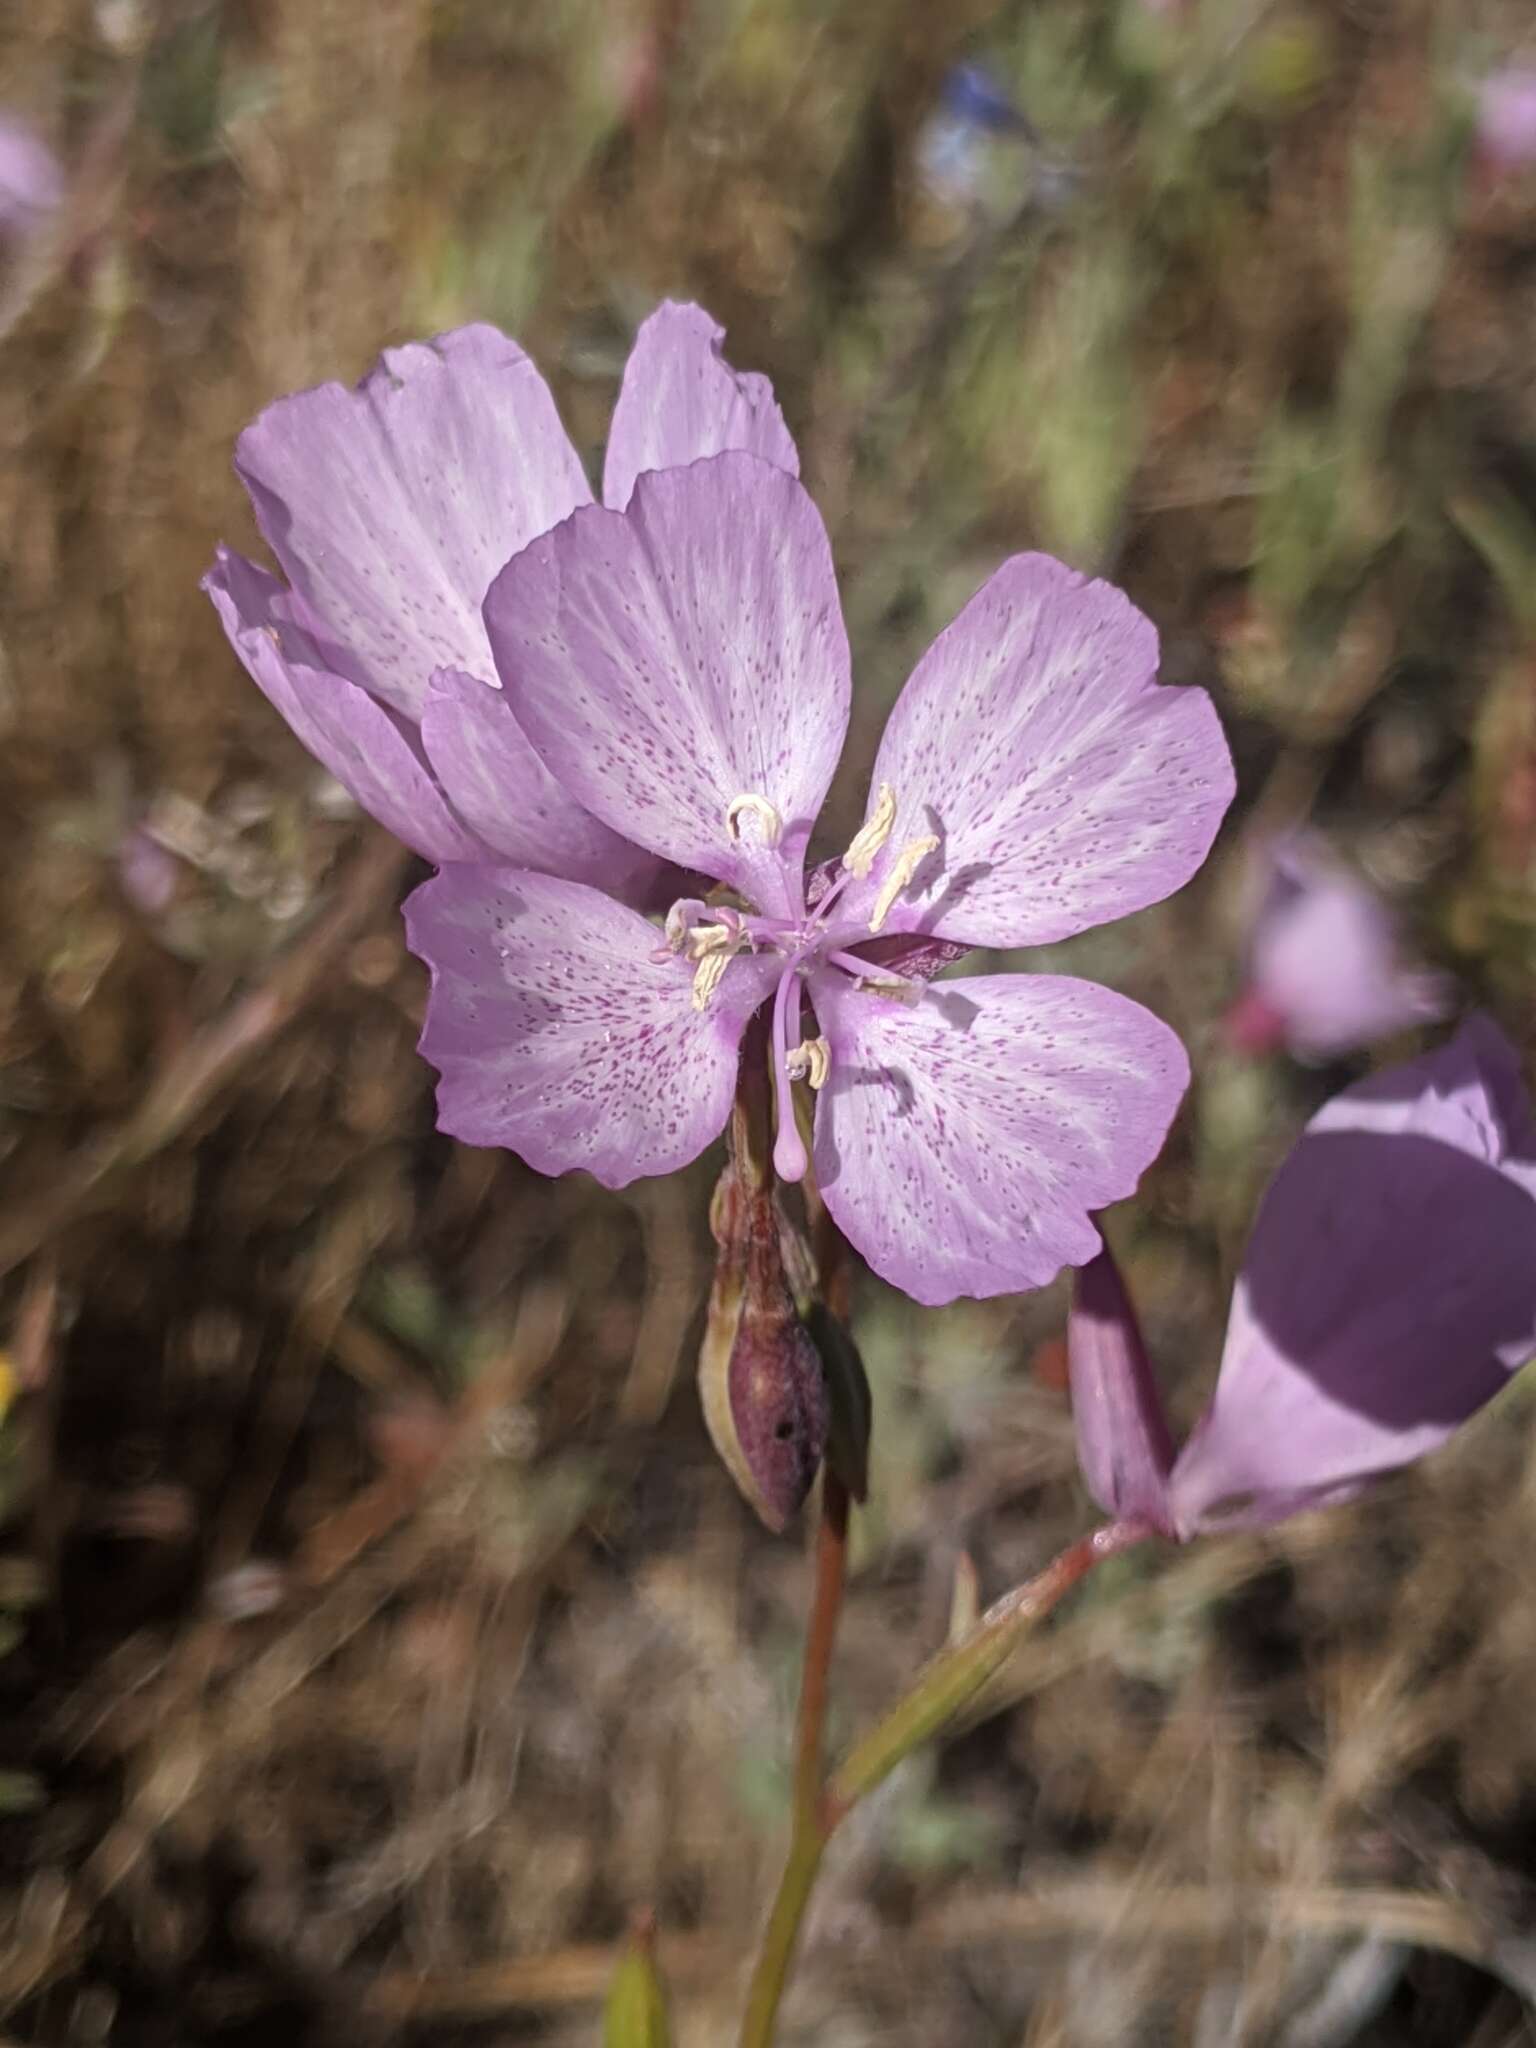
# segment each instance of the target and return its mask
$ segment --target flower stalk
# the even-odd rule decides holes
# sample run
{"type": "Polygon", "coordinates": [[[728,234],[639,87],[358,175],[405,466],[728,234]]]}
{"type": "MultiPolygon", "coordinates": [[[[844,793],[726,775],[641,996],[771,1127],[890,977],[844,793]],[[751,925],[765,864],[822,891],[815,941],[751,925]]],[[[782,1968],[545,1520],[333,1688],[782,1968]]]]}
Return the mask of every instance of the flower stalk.
{"type": "Polygon", "coordinates": [[[849,1811],[919,1747],[939,1733],[977,1694],[1028,1634],[1087,1573],[1103,1560],[1148,1539],[1156,1532],[1143,1520],[1114,1521],[1074,1543],[1037,1576],[996,1601],[971,1631],[933,1658],[898,1702],[854,1748],[823,1787],[819,1767],[826,1693],[826,1669],[841,1593],[847,1498],[830,1480],[824,1510],[797,1734],[795,1793],[790,1846],[752,1976],[739,2048],[772,2048],[780,2007],[826,1848],[849,1811]],[[841,1502],[842,1537],[831,1521],[841,1502]]]}

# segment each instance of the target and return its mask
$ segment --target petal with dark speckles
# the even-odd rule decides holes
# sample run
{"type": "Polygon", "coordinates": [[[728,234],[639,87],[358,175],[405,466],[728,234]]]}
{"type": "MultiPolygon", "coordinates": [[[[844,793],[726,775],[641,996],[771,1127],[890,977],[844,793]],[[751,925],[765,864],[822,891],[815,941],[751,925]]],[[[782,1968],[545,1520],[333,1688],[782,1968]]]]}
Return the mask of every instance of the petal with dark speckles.
{"type": "Polygon", "coordinates": [[[669,953],[657,960],[657,928],[593,888],[514,868],[448,868],[415,891],[405,905],[408,942],[431,969],[432,985],[420,1050],[439,1071],[439,1127],[470,1144],[510,1147],[543,1174],[584,1168],[609,1187],[678,1169],[695,1158],[725,1125],[735,1089],[741,1032],[777,976],[775,957],[745,955],[732,962],[706,1011],[692,1008],[693,967],[669,953]]]}
{"type": "Polygon", "coordinates": [[[1089,1214],[1129,1194],[1160,1149],[1189,1077],[1184,1048],[1166,1025],[1133,1001],[1089,982],[1047,975],[970,977],[932,984],[914,1006],[859,991],[844,977],[821,971],[810,988],[821,1030],[831,1042],[831,1073],[817,1100],[814,1154],[816,1179],[833,1218],[875,1271],[925,1305],[1028,1290],[1093,1257],[1101,1242],[1089,1214]]]}

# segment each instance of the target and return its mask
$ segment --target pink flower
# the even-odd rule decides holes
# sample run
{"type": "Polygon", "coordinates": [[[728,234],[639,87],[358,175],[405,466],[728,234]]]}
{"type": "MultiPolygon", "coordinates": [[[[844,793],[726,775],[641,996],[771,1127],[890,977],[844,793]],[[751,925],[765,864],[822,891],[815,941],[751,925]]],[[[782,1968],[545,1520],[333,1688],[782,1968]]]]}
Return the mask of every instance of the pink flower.
{"type": "MultiPolygon", "coordinates": [[[[392,350],[354,391],[333,383],[277,401],[239,439],[236,464],[285,583],[224,548],[203,583],[244,666],[308,748],[373,816],[432,861],[498,860],[637,890],[656,865],[569,797],[518,733],[497,680],[480,608],[491,579],[514,554],[592,500],[586,477],[539,372],[516,344],[485,325],[392,350]],[[495,786],[481,780],[486,749],[496,754],[495,786]]],[[[639,330],[613,418],[604,477],[604,502],[622,510],[640,471],[743,447],[794,472],[797,455],[764,378],[734,373],[720,357],[721,330],[698,308],[665,304],[639,330]]]]}
{"type": "MultiPolygon", "coordinates": [[[[658,928],[587,883],[504,868],[451,866],[408,901],[409,940],[434,975],[422,1050],[440,1071],[440,1125],[470,1143],[508,1146],[546,1174],[582,1167],[611,1187],[685,1166],[720,1132],[731,1106],[746,1021],[771,1004],[770,1055],[779,1101],[776,1169],[791,1180],[807,1167],[790,1091],[798,1074],[817,1091],[812,1158],[831,1215],[876,1270],[922,1302],[1027,1289],[1092,1256],[1099,1241],[1088,1212],[1128,1193],[1159,1148],[1188,1077],[1183,1047],[1158,1019],[1114,992],[1058,976],[989,975],[930,984],[938,965],[969,948],[1045,944],[1163,898],[1199,867],[1232,793],[1231,762],[1205,693],[1158,686],[1154,630],[1120,593],[1036,554],[1007,561],[922,659],[889,719],[863,825],[841,861],[806,871],[806,847],[840,755],[850,708],[849,659],[826,532],[789,465],[732,451],[640,476],[625,511],[583,508],[517,555],[491,586],[484,611],[506,715],[463,723],[461,778],[513,802],[502,734],[527,742],[559,785],[613,833],[700,879],[658,928]]],[[[466,679],[453,702],[482,702],[466,679]]]]}
{"type": "Polygon", "coordinates": [[[0,112],[0,237],[31,235],[57,208],[64,197],[64,179],[57,157],[28,124],[13,116],[0,112]]]}
{"type": "Polygon", "coordinates": [[[1499,172],[1516,172],[1536,162],[1536,67],[1509,65],[1485,77],[1477,93],[1475,139],[1479,154],[1490,167],[1499,172]]]}
{"type": "Polygon", "coordinates": [[[1261,900],[1251,932],[1248,983],[1227,1021],[1230,1038],[1245,1051],[1261,1051],[1280,1044],[1301,1060],[1323,1061],[1447,1013],[1452,992],[1446,979],[1404,963],[1396,921],[1384,903],[1364,881],[1330,855],[1321,839],[1297,833],[1273,841],[1259,853],[1265,871],[1261,900]]]}
{"type": "Polygon", "coordinates": [[[1101,1507],[1184,1540],[1205,1529],[1273,1522],[1305,1509],[1350,1498],[1373,1480],[1436,1449],[1536,1353],[1536,1132],[1513,1049],[1487,1018],[1472,1017],[1446,1047],[1347,1089],[1314,1117],[1265,1194],[1235,1290],[1214,1399],[1176,1457],[1133,1311],[1107,1250],[1081,1276],[1069,1324],[1069,1352],[1083,1474],[1101,1507]]]}

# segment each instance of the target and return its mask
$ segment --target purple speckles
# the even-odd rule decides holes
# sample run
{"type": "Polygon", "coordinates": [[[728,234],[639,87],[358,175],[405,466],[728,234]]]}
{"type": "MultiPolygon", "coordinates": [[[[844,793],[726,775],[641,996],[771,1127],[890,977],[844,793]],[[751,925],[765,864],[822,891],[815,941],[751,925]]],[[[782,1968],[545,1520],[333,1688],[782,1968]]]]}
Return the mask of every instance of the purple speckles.
{"type": "MultiPolygon", "coordinates": [[[[581,808],[524,740],[499,694],[480,609],[489,583],[511,557],[591,500],[584,472],[540,375],[520,347],[483,324],[389,351],[355,390],[333,383],[277,401],[240,437],[236,465],[287,585],[223,550],[204,584],[245,667],[308,748],[373,816],[432,861],[509,859],[536,870],[586,878],[638,897],[656,865],[581,808]]],[[[720,331],[699,309],[666,305],[641,330],[623,383],[609,460],[628,500],[636,472],[745,446],[794,470],[794,450],[762,379],[737,376],[719,356],[720,331]]]]}
{"type": "MultiPolygon", "coordinates": [[[[813,1155],[822,1192],[838,1224],[878,1271],[925,1303],[1027,1289],[1092,1256],[1099,1242],[1088,1213],[1128,1193],[1159,1148],[1188,1077],[1183,1050],[1166,1026],[1118,994],[1054,977],[991,976],[933,984],[930,977],[972,944],[1010,946],[1057,938],[1154,901],[1183,883],[1203,859],[1232,791],[1227,751],[1204,693],[1158,687],[1153,629],[1119,593],[1037,555],[1009,561],[924,658],[891,715],[865,823],[848,858],[805,877],[803,856],[849,722],[850,668],[825,531],[789,467],[746,445],[638,478],[625,511],[580,507],[501,571],[484,611],[504,695],[496,713],[594,820],[656,858],[710,878],[730,893],[676,901],[663,934],[580,884],[460,870],[429,884],[411,900],[411,939],[435,973],[423,1050],[441,1070],[444,1125],[476,1142],[507,1143],[545,1172],[584,1166],[614,1184],[691,1159],[724,1124],[744,1024],[772,996],[768,1039],[778,1106],[775,1167],[788,1180],[807,1169],[790,1084],[803,1076],[816,1092],[813,1155]],[[464,942],[498,891],[512,899],[505,980],[488,992],[464,942]],[[485,1011],[478,1040],[461,1022],[476,993],[485,1011]]],[[[752,412],[771,440],[778,414],[752,412]]]]}

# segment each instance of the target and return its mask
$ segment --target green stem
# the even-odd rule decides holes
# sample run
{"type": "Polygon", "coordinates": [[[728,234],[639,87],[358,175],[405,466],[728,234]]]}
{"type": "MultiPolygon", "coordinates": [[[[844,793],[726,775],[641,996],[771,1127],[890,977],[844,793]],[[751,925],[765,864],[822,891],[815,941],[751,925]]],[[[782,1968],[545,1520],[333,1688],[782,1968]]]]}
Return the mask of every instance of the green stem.
{"type": "Polygon", "coordinates": [[[840,1479],[829,1469],[824,1472],[812,1603],[808,1622],[795,1736],[791,1843],[751,1986],[741,2037],[741,2048],[769,2048],[807,1904],[830,1832],[822,1824],[824,1735],[831,1660],[845,1588],[850,1496],[840,1479]]]}
{"type": "Polygon", "coordinates": [[[829,1836],[817,1823],[807,1827],[797,1823],[751,1982],[740,2038],[740,2048],[772,2048],[779,2008],[797,1948],[803,1920],[819,1871],[829,1836]]]}
{"type": "Polygon", "coordinates": [[[964,1641],[937,1656],[887,1717],[857,1745],[823,1791],[820,1764],[826,1674],[841,1596],[848,1502],[828,1476],[818,1550],[817,1586],[810,1621],[797,1736],[794,1818],[788,1854],[751,1981],[738,2048],[772,2048],[779,2009],[826,1847],[847,1813],[903,1759],[942,1728],[981,1689],[1027,1633],[1098,1563],[1154,1533],[1146,1524],[1111,1523],[1069,1547],[1035,1579],[998,1600],[964,1641]],[[841,1508],[841,1537],[834,1521],[841,1508]]]}

